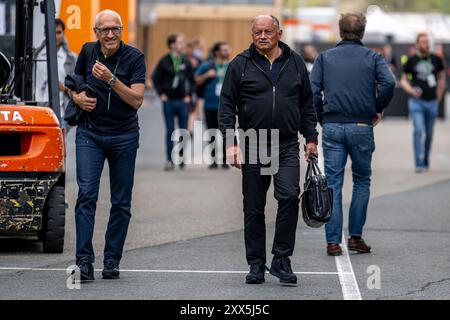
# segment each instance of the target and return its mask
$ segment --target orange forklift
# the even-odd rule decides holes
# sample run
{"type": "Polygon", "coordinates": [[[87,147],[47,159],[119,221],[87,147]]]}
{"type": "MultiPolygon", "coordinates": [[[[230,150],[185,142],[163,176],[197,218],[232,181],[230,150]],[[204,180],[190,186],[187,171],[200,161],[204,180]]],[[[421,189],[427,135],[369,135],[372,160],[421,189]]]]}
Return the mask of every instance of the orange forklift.
{"type": "Polygon", "coordinates": [[[42,242],[44,253],[63,253],[65,226],[65,134],[61,126],[61,122],[55,26],[55,4],[53,0],[15,0],[15,20],[14,54],[10,57],[0,52],[0,238],[32,237],[42,242]],[[33,45],[34,25],[41,29],[44,20],[45,38],[44,44],[47,54],[46,60],[48,80],[48,102],[35,101],[36,50],[33,45]]]}

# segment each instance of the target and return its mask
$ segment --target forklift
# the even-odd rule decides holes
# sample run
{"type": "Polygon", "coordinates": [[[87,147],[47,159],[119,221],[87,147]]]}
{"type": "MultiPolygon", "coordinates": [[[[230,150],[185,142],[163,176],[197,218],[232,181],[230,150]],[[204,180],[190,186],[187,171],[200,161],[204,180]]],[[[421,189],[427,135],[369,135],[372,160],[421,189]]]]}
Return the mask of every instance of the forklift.
{"type": "Polygon", "coordinates": [[[61,121],[55,24],[55,4],[53,0],[16,0],[14,52],[12,56],[0,52],[0,238],[18,238],[31,237],[43,243],[44,253],[62,253],[64,245],[66,204],[65,199],[65,160],[66,156],[65,133],[61,126],[61,121]],[[48,78],[48,102],[35,101],[36,50],[33,46],[34,25],[38,28],[42,28],[42,19],[44,19],[45,39],[44,44],[47,54],[46,67],[48,78]]]}

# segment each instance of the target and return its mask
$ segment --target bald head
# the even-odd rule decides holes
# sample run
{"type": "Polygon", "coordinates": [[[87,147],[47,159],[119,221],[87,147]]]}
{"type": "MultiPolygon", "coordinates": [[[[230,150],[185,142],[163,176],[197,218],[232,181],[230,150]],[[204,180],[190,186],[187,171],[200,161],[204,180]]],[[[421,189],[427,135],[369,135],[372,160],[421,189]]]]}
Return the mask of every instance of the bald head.
{"type": "Polygon", "coordinates": [[[252,33],[253,42],[256,48],[260,53],[265,54],[276,52],[278,44],[281,39],[282,35],[282,31],[280,28],[280,24],[278,19],[272,15],[268,14],[269,15],[261,15],[256,17],[253,21],[251,35],[252,33]]]}
{"type": "Polygon", "coordinates": [[[106,56],[110,56],[116,52],[119,49],[122,38],[123,27],[120,15],[116,12],[111,10],[104,10],[97,14],[95,21],[95,26],[94,30],[95,34],[101,45],[103,54],[106,56]]]}
{"type": "Polygon", "coordinates": [[[275,27],[279,30],[281,26],[279,20],[274,16],[270,14],[262,14],[264,15],[260,15],[255,18],[252,23],[252,30],[254,29],[255,25],[261,22],[269,22],[275,27]]]}
{"type": "Polygon", "coordinates": [[[116,12],[112,10],[105,10],[100,12],[96,15],[95,22],[95,26],[96,28],[100,28],[105,21],[106,20],[115,20],[115,21],[118,25],[122,26],[122,20],[119,14],[116,12]]]}

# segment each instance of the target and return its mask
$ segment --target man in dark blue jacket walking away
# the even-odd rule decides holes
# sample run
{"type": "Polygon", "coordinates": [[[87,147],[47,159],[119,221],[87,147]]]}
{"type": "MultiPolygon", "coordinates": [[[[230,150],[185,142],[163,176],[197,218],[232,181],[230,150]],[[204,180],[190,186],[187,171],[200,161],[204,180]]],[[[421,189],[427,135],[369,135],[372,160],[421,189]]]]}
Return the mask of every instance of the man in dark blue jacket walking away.
{"type": "Polygon", "coordinates": [[[343,14],[339,22],[340,33],[342,40],[336,47],[321,54],[316,61],[311,74],[312,89],[314,94],[314,101],[323,130],[323,147],[325,163],[325,172],[330,186],[334,192],[334,201],[332,218],[326,226],[327,255],[337,256],[342,254],[341,246],[343,221],[342,206],[342,190],[345,168],[348,156],[352,158],[353,192],[349,215],[349,235],[348,246],[349,250],[368,254],[372,249],[362,239],[363,228],[365,224],[370,193],[372,155],[375,149],[373,128],[381,121],[382,114],[392,98],[395,85],[395,80],[382,56],[364,46],[361,41],[364,35],[366,23],[366,17],[361,14],[343,14]]]}

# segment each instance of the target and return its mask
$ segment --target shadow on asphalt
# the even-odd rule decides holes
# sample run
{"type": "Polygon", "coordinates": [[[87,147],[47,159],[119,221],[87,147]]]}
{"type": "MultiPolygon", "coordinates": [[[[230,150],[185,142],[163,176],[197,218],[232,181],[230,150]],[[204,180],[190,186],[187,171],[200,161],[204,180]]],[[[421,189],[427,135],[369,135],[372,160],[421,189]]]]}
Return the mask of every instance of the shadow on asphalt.
{"type": "Polygon", "coordinates": [[[32,253],[42,253],[42,245],[39,241],[27,238],[28,239],[20,238],[10,238],[6,239],[0,239],[0,257],[2,253],[7,253],[24,254],[24,255],[32,253]]]}

